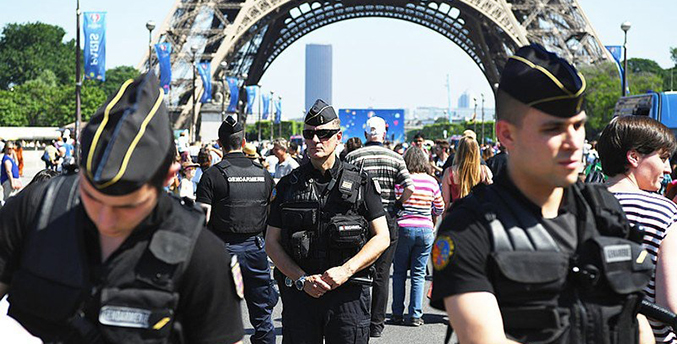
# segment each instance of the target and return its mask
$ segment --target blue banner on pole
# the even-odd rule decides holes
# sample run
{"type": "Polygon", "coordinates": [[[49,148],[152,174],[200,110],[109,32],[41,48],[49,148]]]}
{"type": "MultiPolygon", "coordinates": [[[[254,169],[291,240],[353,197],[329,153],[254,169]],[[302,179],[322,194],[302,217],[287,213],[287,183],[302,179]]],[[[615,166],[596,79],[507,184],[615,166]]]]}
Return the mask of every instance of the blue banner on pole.
{"type": "Polygon", "coordinates": [[[247,93],[247,107],[246,114],[253,114],[253,113],[252,109],[256,99],[257,91],[258,86],[248,86],[246,87],[247,93]]]}
{"type": "Polygon", "coordinates": [[[621,64],[622,50],[622,46],[605,46],[606,49],[610,52],[616,63],[619,72],[619,76],[622,80],[623,71],[623,68],[621,64]]]}
{"type": "Polygon", "coordinates": [[[85,39],[84,54],[84,75],[86,79],[105,81],[105,18],[106,12],[84,12],[84,25],[83,27],[85,39]]]}
{"type": "Polygon", "coordinates": [[[167,43],[160,43],[155,45],[155,48],[159,63],[160,73],[160,84],[163,89],[165,94],[169,93],[172,76],[171,65],[171,44],[166,42],[167,43]]]}
{"type": "Polygon", "coordinates": [[[282,101],[281,98],[278,98],[275,102],[274,100],[275,108],[275,124],[279,124],[281,121],[282,108],[281,101],[282,101]]]}
{"type": "Polygon", "coordinates": [[[210,62],[201,62],[203,63],[198,63],[197,67],[203,83],[203,92],[202,96],[200,100],[201,103],[205,103],[210,102],[212,98],[211,94],[212,94],[211,72],[210,62]]]}
{"type": "Polygon", "coordinates": [[[238,85],[238,79],[234,77],[227,77],[226,80],[228,84],[230,92],[230,102],[228,106],[227,111],[232,113],[237,112],[237,106],[239,94],[238,85]]]}
{"type": "Polygon", "coordinates": [[[262,116],[262,120],[267,120],[270,112],[269,109],[270,109],[270,105],[271,95],[268,93],[262,93],[262,103],[263,107],[262,116]]]}

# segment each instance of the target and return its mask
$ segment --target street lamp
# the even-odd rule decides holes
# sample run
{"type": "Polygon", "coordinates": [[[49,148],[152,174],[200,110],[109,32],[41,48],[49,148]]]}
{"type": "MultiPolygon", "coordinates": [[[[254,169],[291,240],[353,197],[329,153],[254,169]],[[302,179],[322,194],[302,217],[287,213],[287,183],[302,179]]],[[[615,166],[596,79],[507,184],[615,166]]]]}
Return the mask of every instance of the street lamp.
{"type": "Polygon", "coordinates": [[[482,94],[481,92],[482,109],[481,107],[482,114],[481,118],[482,122],[481,127],[481,142],[479,143],[483,144],[485,140],[484,118],[484,104],[485,100],[483,92],[482,94]]]}
{"type": "Polygon", "coordinates": [[[190,132],[192,141],[194,142],[196,135],[195,130],[196,108],[196,68],[195,64],[196,60],[196,54],[199,49],[197,45],[193,45],[189,48],[192,54],[191,63],[193,80],[192,81],[192,111],[190,127],[190,132]]]}
{"type": "Polygon", "coordinates": [[[248,96],[246,88],[246,81],[248,77],[247,73],[240,74],[240,78],[243,82],[239,85],[238,92],[238,108],[236,109],[238,113],[238,121],[242,121],[242,123],[246,123],[246,109],[248,102],[248,96]],[[244,95],[244,100],[242,96],[242,95],[244,95]]]}
{"type": "Polygon", "coordinates": [[[226,74],[228,63],[225,61],[221,61],[220,65],[222,69],[222,82],[223,86],[222,95],[223,96],[222,101],[222,106],[221,117],[222,123],[225,119],[225,115],[226,111],[225,112],[226,92],[227,83],[226,80],[226,74]]]}
{"type": "Polygon", "coordinates": [[[476,97],[473,97],[474,106],[473,115],[473,130],[475,133],[476,135],[477,131],[477,110],[477,101],[476,97]]]}
{"type": "Polygon", "coordinates": [[[628,21],[621,23],[621,28],[624,32],[624,41],[623,45],[624,53],[624,61],[622,87],[622,96],[626,96],[627,84],[627,33],[628,31],[631,27],[631,23],[628,21]]]}
{"type": "Polygon", "coordinates": [[[149,53],[148,58],[148,71],[150,72],[152,66],[151,62],[152,52],[152,32],[156,26],[155,21],[151,20],[146,23],[146,28],[148,29],[149,33],[149,44],[148,49],[149,53]]]}

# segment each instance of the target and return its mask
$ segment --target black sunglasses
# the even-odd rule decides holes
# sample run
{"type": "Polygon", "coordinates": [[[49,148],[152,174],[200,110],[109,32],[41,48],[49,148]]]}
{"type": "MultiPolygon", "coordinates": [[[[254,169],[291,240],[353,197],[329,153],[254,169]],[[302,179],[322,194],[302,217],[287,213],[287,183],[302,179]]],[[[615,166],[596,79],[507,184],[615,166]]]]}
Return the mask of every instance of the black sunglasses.
{"type": "Polygon", "coordinates": [[[318,139],[322,140],[323,139],[327,139],[331,137],[340,131],[340,129],[320,129],[314,130],[306,129],[304,130],[303,131],[303,136],[305,139],[312,140],[316,134],[318,138],[318,139]]]}

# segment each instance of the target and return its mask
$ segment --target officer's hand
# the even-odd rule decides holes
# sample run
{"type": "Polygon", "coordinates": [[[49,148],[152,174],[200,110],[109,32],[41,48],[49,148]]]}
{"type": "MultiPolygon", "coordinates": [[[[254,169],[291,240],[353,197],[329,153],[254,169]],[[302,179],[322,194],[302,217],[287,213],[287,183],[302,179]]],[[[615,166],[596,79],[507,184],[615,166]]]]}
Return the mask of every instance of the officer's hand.
{"type": "Polygon", "coordinates": [[[318,298],[324,295],[328,291],[332,289],[327,283],[322,280],[322,276],[318,274],[319,275],[312,275],[307,277],[304,286],[304,291],[309,295],[314,298],[318,298]]]}
{"type": "Polygon", "coordinates": [[[336,289],[344,283],[351,277],[352,273],[346,267],[342,266],[338,266],[330,269],[325,272],[322,276],[322,280],[326,282],[332,289],[336,289]]]}

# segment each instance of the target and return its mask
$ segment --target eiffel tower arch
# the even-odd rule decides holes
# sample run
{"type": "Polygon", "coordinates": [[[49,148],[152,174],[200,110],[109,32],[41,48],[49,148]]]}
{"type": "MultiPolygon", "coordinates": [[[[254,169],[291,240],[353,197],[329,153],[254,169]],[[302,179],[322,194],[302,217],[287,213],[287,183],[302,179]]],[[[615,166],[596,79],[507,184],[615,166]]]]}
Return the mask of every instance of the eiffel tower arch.
{"type": "MultiPolygon", "coordinates": [[[[171,60],[173,75],[169,106],[174,115],[175,128],[193,128],[200,115],[193,116],[192,89],[192,61],[210,62],[215,93],[221,93],[223,75],[245,76],[244,85],[256,85],[265,71],[282,52],[297,40],[310,32],[339,21],[358,18],[377,17],[403,20],[424,26],[444,36],[465,51],[483,73],[490,85],[497,85],[505,60],[520,46],[536,42],[576,64],[593,64],[611,58],[576,0],[327,0],[323,1],[275,0],[177,0],[155,37],[154,42],[170,42],[173,50],[171,60]],[[198,48],[194,53],[190,47],[198,48]]],[[[199,77],[195,90],[199,97],[203,89],[199,77]]],[[[139,66],[148,60],[146,55],[139,66]]],[[[199,102],[196,106],[199,115],[199,102]]]]}

